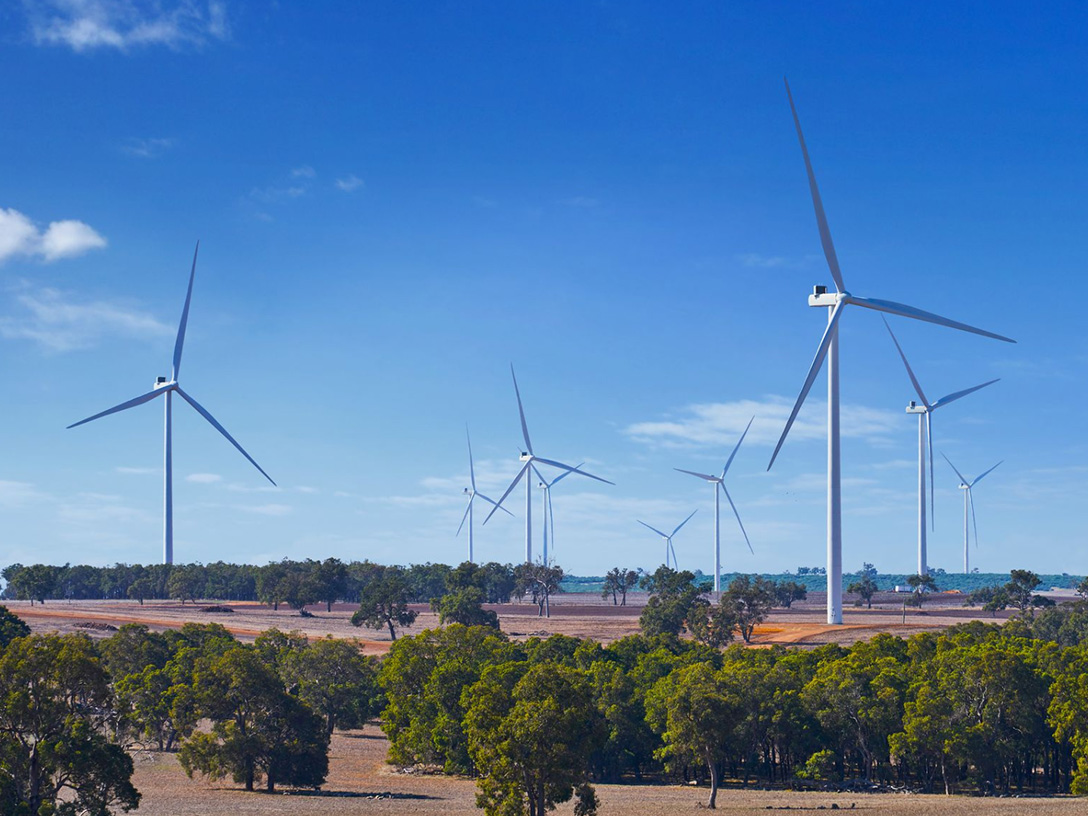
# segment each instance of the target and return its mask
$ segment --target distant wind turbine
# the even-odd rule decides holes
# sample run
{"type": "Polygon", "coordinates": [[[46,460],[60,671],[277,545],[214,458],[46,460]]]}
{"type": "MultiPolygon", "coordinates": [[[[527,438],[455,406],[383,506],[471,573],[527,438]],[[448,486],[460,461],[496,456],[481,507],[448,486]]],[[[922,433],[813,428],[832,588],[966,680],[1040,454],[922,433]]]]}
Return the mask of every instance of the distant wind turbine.
{"type": "Polygon", "coordinates": [[[977,521],[975,514],[972,489],[977,483],[1001,464],[1003,459],[972,481],[967,480],[952,463],[942,451],[942,455],[959,478],[960,482],[959,488],[964,491],[964,574],[969,574],[968,521],[968,509],[970,509],[971,520],[974,528],[975,545],[978,546],[977,521]]]}
{"type": "Polygon", "coordinates": [[[669,556],[671,551],[673,564],[672,569],[678,569],[678,563],[676,557],[675,550],[672,543],[672,539],[679,531],[695,514],[698,510],[695,510],[686,518],[669,534],[663,532],[640,520],[635,519],[640,524],[649,529],[664,539],[665,545],[665,566],[669,567],[669,556]]]}
{"type": "MultiPolygon", "coordinates": [[[[485,525],[507,497],[535,463],[539,463],[588,477],[613,486],[613,482],[554,460],[547,459],[535,455],[529,436],[522,403],[513,366],[510,366],[517,399],[519,414],[526,450],[520,453],[520,461],[524,463],[502,496],[485,519],[485,525]]],[[[531,518],[532,492],[532,480],[530,476],[526,481],[526,539],[525,543],[526,563],[532,563],[532,531],[531,518]]]]}
{"type": "MultiPolygon", "coordinates": [[[[496,502],[477,490],[474,474],[474,466],[470,439],[467,424],[466,426],[466,435],[470,465],[470,487],[464,489],[464,493],[468,498],[468,503],[455,537],[459,534],[468,519],[468,561],[474,564],[473,519],[473,503],[477,496],[481,499],[495,506],[496,502]]],[[[508,515],[514,515],[507,510],[502,508],[508,515]]]]}
{"type": "MultiPolygon", "coordinates": [[[[554,515],[550,488],[574,471],[565,471],[549,482],[534,465],[532,469],[539,480],[538,487],[542,489],[543,498],[542,505],[542,528],[543,536],[542,560],[544,564],[549,564],[549,530],[551,530],[553,548],[554,550],[554,515]]],[[[584,462],[574,467],[576,470],[582,467],[584,462]]]]}
{"type": "MultiPolygon", "coordinates": [[[[912,400],[906,409],[907,414],[913,413],[918,415],[918,438],[919,442],[918,459],[918,575],[928,574],[926,515],[926,448],[928,437],[930,481],[930,510],[933,510],[933,493],[934,489],[933,464],[932,414],[939,408],[998,381],[994,379],[976,386],[944,396],[931,403],[927,399],[899,343],[886,319],[882,317],[904,364],[914,389],[922,403],[920,407],[912,400]]],[[[931,525],[934,520],[931,514],[931,525]]]]}
{"type": "Polygon", "coordinates": [[[828,399],[828,501],[827,524],[827,620],[829,624],[842,624],[841,501],[841,469],[839,403],[839,358],[837,324],[846,306],[853,305],[932,323],[1008,342],[1016,342],[1009,338],[906,305],[890,301],[855,296],[846,291],[812,166],[788,83],[786,89],[804,160],[822,246],[836,289],[836,293],[828,293],[826,286],[816,286],[808,300],[809,306],[829,308],[828,322],[805,380],[768,465],[770,470],[823,364],[827,359],[828,399]]]}
{"type": "Polygon", "coordinates": [[[749,549],[754,554],[751,544],[740,518],[739,513],[724,483],[724,479],[732,462],[754,420],[754,416],[749,422],[724,466],[720,476],[716,476],[675,468],[674,470],[697,477],[713,484],[714,500],[714,573],[713,592],[720,592],[720,576],[721,572],[720,557],[720,515],[719,488],[724,493],[732,508],[749,549]]]}
{"type": "Polygon", "coordinates": [[[126,410],[150,401],[159,396],[165,396],[164,443],[164,535],[163,556],[165,564],[173,564],[173,523],[172,470],[172,406],[171,399],[175,392],[187,402],[217,430],[275,487],[275,483],[271,478],[213,416],[181,388],[178,382],[184,341],[192,294],[199,243],[198,241],[194,255],[187,293],[174,348],[172,372],[169,382],[165,377],[158,377],[152,391],[115,406],[68,426],[73,428],[111,414],[126,410]]]}

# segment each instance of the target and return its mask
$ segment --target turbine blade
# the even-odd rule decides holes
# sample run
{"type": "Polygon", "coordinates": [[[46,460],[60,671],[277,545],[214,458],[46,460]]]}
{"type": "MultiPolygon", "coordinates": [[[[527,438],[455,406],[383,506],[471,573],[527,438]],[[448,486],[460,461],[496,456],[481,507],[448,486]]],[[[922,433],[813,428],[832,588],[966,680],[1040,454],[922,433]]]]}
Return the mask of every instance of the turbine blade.
{"type": "Polygon", "coordinates": [[[74,423],[65,428],[70,429],[108,415],[122,411],[136,406],[145,403],[166,392],[169,389],[159,388],[132,399],[74,423]]]}
{"type": "Polygon", "coordinates": [[[944,396],[937,400],[931,407],[934,410],[956,400],[997,382],[1001,378],[997,378],[976,386],[944,396]]]}
{"type": "Polygon", "coordinates": [[[494,506],[485,519],[483,525],[493,516],[497,509],[501,507],[502,503],[517,485],[526,473],[531,463],[527,462],[518,472],[514,479],[500,498],[498,502],[494,502],[494,506]]]}
{"type": "Polygon", "coordinates": [[[845,288],[821,199],[811,162],[788,82],[786,80],[786,88],[790,106],[803,155],[822,245],[824,253],[838,293],[844,292],[845,288]]]}
{"type": "Polygon", "coordinates": [[[520,420],[527,451],[530,454],[534,453],[529,436],[525,417],[514,370],[512,363],[511,366],[511,372],[514,384],[518,405],[520,420]]]}
{"type": "Polygon", "coordinates": [[[973,492],[968,488],[968,502],[970,507],[974,532],[976,549],[978,546],[977,519],[975,512],[975,508],[973,500],[973,492]]]}
{"type": "Polygon", "coordinates": [[[651,530],[663,538],[668,539],[669,537],[668,535],[646,523],[636,519],[638,523],[651,530]]]}
{"type": "Polygon", "coordinates": [[[196,245],[186,297],[177,335],[173,357],[173,367],[172,380],[176,381],[179,374],[185,335],[195,275],[195,269],[199,247],[199,240],[196,245]]]}
{"type": "Polygon", "coordinates": [[[274,486],[277,484],[271,478],[244,449],[215,418],[194,399],[179,387],[175,385],[175,391],[181,396],[216,429],[274,486]]]}
{"type": "Polygon", "coordinates": [[[482,493],[476,492],[473,496],[478,497],[506,513],[512,517],[514,516],[508,509],[500,505],[492,499],[482,493]]]}
{"type": "Polygon", "coordinates": [[[550,485],[541,473],[531,461],[530,462],[532,472],[536,474],[542,484],[546,487],[550,487],[550,485]]]}
{"type": "Polygon", "coordinates": [[[678,569],[678,564],[674,546],[670,538],[667,542],[670,549],[672,553],[674,569],[678,569]]]}
{"type": "Polygon", "coordinates": [[[749,549],[754,556],[754,549],[753,549],[742,522],[736,507],[728,491],[723,483],[720,483],[721,488],[725,495],[733,511],[749,549]]]}
{"type": "Polygon", "coordinates": [[[987,475],[999,466],[1003,461],[1003,459],[979,476],[972,482],[969,484],[972,488],[987,475]]]}
{"type": "Polygon", "coordinates": [[[969,486],[968,480],[964,477],[952,463],[942,451],[942,455],[955,472],[960,479],[962,485],[969,486]]]}
{"type": "Polygon", "coordinates": [[[583,462],[575,466],[574,471],[565,471],[554,479],[551,483],[551,486],[553,486],[558,482],[570,474],[570,473],[578,471],[585,463],[583,462]]]}
{"type": "Polygon", "coordinates": [[[539,457],[534,457],[534,460],[550,466],[588,477],[614,486],[615,483],[574,467],[552,460],[546,459],[539,457]]]}
{"type": "Polygon", "coordinates": [[[550,528],[552,532],[551,542],[553,551],[550,556],[554,559],[554,514],[552,502],[552,497],[550,489],[547,492],[547,498],[548,512],[550,524],[550,528]]]}
{"type": "Polygon", "coordinates": [[[464,524],[468,517],[475,494],[473,494],[470,498],[467,506],[464,513],[460,524],[454,537],[458,537],[464,524]]]}
{"type": "Polygon", "coordinates": [[[924,321],[1012,343],[1017,343],[1010,338],[989,331],[956,321],[907,305],[880,299],[864,298],[851,295],[846,298],[846,302],[867,308],[924,321]]]}
{"type": "Polygon", "coordinates": [[[754,415],[749,422],[733,450],[723,469],[721,477],[723,480],[736,455],[744,439],[754,420],[754,415]]]}
{"type": "Polygon", "coordinates": [[[698,510],[695,510],[683,521],[674,529],[672,533],[669,537],[670,541],[673,535],[674,537],[679,531],[695,514],[698,510]]]}
{"type": "Polygon", "coordinates": [[[905,366],[910,379],[915,390],[922,403],[927,409],[931,407],[910,365],[887,320],[882,315],[882,319],[890,335],[905,366]]]}
{"type": "Polygon", "coordinates": [[[695,476],[709,482],[718,482],[720,481],[719,477],[677,468],[674,468],[675,471],[695,476]]]}
{"type": "Polygon", "coordinates": [[[825,358],[830,344],[835,334],[837,323],[841,316],[843,307],[843,301],[839,301],[833,308],[832,314],[812,362],[808,374],[777,444],[771,458],[767,469],[770,470],[794,422],[799,411],[809,392],[825,358]]]}
{"type": "Polygon", "coordinates": [[[474,475],[474,464],[468,427],[466,423],[466,437],[468,444],[468,450],[470,461],[470,481],[473,492],[475,492],[476,486],[474,475]]]}

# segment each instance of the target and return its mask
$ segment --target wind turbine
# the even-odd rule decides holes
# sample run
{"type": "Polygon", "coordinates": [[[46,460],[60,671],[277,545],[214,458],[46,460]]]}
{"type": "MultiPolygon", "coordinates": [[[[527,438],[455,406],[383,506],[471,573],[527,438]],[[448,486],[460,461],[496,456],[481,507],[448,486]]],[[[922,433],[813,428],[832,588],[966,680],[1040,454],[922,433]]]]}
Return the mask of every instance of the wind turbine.
{"type": "MultiPolygon", "coordinates": [[[[526,450],[520,453],[520,461],[524,463],[509,486],[485,519],[484,524],[488,521],[520,481],[527,474],[535,462],[585,476],[607,484],[615,485],[610,481],[560,462],[536,456],[533,451],[527,428],[523,407],[513,367],[511,364],[511,372],[518,404],[519,414],[526,450]]],[[[526,478],[526,563],[532,563],[532,527],[531,523],[532,485],[532,478],[526,478]]]]}
{"type": "Polygon", "coordinates": [[[827,524],[827,620],[829,624],[842,624],[841,505],[841,474],[839,400],[839,356],[837,325],[845,307],[853,305],[924,321],[1009,342],[1016,342],[1009,338],[909,306],[891,301],[854,296],[846,290],[796,109],[787,82],[786,89],[804,160],[822,246],[836,289],[836,293],[827,293],[827,286],[816,286],[808,299],[809,306],[829,308],[827,325],[802,387],[768,465],[770,470],[825,359],[827,363],[828,395],[828,501],[827,524]]]}
{"type": "Polygon", "coordinates": [[[675,550],[672,544],[672,539],[679,531],[695,514],[696,510],[686,518],[673,530],[671,534],[667,534],[659,530],[640,520],[635,519],[641,524],[663,538],[665,542],[665,566],[668,567],[669,563],[669,555],[671,550],[673,562],[673,569],[678,569],[678,563],[676,557],[675,550]]]}
{"type": "MultiPolygon", "coordinates": [[[[886,319],[881,315],[904,364],[914,389],[922,403],[919,407],[912,399],[905,412],[918,415],[918,438],[919,442],[918,459],[918,575],[928,574],[926,516],[926,446],[928,437],[930,481],[930,509],[932,513],[934,484],[933,471],[932,414],[939,408],[998,381],[996,379],[944,396],[931,403],[927,399],[899,343],[886,319]]],[[[934,518],[931,514],[931,525],[934,518]]]]}
{"type": "Polygon", "coordinates": [[[970,508],[971,520],[973,524],[976,548],[978,546],[977,523],[974,506],[972,490],[974,486],[1004,461],[1000,461],[972,481],[967,480],[955,467],[942,451],[942,455],[960,479],[959,488],[964,491],[964,574],[969,574],[968,524],[968,508],[970,508]]]}
{"type": "MultiPolygon", "coordinates": [[[[534,465],[532,469],[539,480],[538,487],[542,489],[543,499],[542,503],[543,533],[543,547],[542,558],[544,565],[549,563],[548,539],[549,523],[551,527],[554,548],[554,516],[551,495],[551,488],[573,471],[565,471],[550,482],[546,480],[542,473],[534,465]]],[[[576,466],[575,469],[581,468],[584,462],[576,466]]]]}
{"type": "Polygon", "coordinates": [[[754,554],[753,550],[734,503],[724,484],[724,478],[755,417],[753,417],[742,434],[725,465],[720,476],[716,476],[675,468],[674,470],[697,477],[713,484],[714,500],[714,593],[720,593],[720,514],[719,487],[726,497],[732,508],[749,549],[754,554]]]}
{"type": "MultiPolygon", "coordinates": [[[[468,503],[455,537],[459,534],[467,518],[468,522],[468,561],[474,564],[473,523],[473,516],[472,509],[474,501],[477,496],[495,506],[496,502],[485,495],[477,491],[474,474],[474,466],[468,429],[466,424],[466,437],[468,444],[470,467],[470,488],[465,488],[464,493],[468,498],[468,503]]],[[[511,516],[514,515],[504,508],[501,508],[511,516]]]]}
{"type": "Polygon", "coordinates": [[[158,377],[151,391],[70,425],[69,429],[117,412],[123,411],[150,401],[164,395],[164,564],[173,564],[173,518],[172,475],[172,397],[175,392],[187,402],[217,430],[275,487],[275,483],[271,478],[213,416],[180,387],[178,380],[195,274],[195,270],[199,245],[198,241],[195,252],[187,292],[176,339],[173,356],[172,373],[169,381],[164,377],[158,377]]]}

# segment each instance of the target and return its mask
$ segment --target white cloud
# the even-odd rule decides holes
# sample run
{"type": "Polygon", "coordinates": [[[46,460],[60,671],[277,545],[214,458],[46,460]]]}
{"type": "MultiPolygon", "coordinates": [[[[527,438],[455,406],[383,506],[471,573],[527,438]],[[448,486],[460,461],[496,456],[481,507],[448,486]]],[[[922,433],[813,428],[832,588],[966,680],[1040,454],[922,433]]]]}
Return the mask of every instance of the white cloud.
{"type": "Polygon", "coordinates": [[[363,186],[364,186],[364,181],[353,174],[351,174],[345,178],[337,179],[335,183],[337,188],[344,192],[351,192],[363,186]]]}
{"type": "Polygon", "coordinates": [[[262,505],[239,505],[237,509],[250,513],[275,517],[279,517],[287,515],[292,512],[291,506],[284,504],[279,504],[271,503],[262,505]]]}
{"type": "Polygon", "coordinates": [[[295,178],[304,178],[311,179],[316,176],[316,172],[312,166],[306,165],[302,165],[302,166],[292,169],[291,176],[295,178]]]}
{"type": "Polygon", "coordinates": [[[0,317],[0,336],[11,339],[32,339],[49,350],[59,352],[92,346],[104,336],[120,336],[142,338],[171,335],[171,329],[151,315],[120,304],[101,301],[82,303],[73,302],[68,294],[48,288],[23,292],[16,297],[16,301],[26,312],[19,316],[0,317]]]}
{"type": "Polygon", "coordinates": [[[194,473],[186,476],[186,481],[193,483],[204,484],[210,484],[220,482],[222,479],[221,475],[209,473],[194,473]]]}
{"type": "Polygon", "coordinates": [[[37,44],[62,45],[79,52],[108,48],[124,51],[135,46],[165,45],[172,48],[188,45],[198,46],[210,39],[225,40],[231,35],[224,4],[215,0],[202,3],[197,0],[175,0],[171,2],[140,3],[135,0],[40,0],[27,6],[32,36],[37,44]]]}
{"type": "Polygon", "coordinates": [[[107,244],[106,239],[85,223],[75,220],[53,221],[43,232],[25,215],[13,209],[0,208],[0,263],[16,255],[37,257],[47,262],[78,256],[90,250],[104,248],[107,244]]]}
{"type": "MultiPolygon", "coordinates": [[[[755,417],[747,438],[749,442],[773,444],[777,442],[792,407],[792,402],[778,396],[768,396],[761,401],[744,400],[728,403],[697,404],[689,406],[675,419],[634,423],[622,431],[637,442],[674,448],[709,445],[734,446],[751,418],[755,417]]],[[[842,436],[868,439],[881,438],[898,430],[901,425],[900,414],[856,405],[842,405],[841,410],[842,436]]],[[[790,439],[797,440],[826,439],[826,403],[810,399],[798,415],[790,432],[790,439]]]]}
{"type": "Polygon", "coordinates": [[[783,256],[769,256],[751,252],[740,254],[736,256],[741,265],[749,268],[772,269],[778,268],[783,269],[798,269],[807,265],[809,258],[796,259],[783,256]]]}
{"type": "Polygon", "coordinates": [[[176,140],[169,138],[143,138],[133,137],[122,144],[120,149],[125,153],[141,158],[155,158],[161,155],[167,150],[174,146],[176,140]]]}
{"type": "Polygon", "coordinates": [[[46,499],[47,495],[39,491],[33,484],[23,482],[0,480],[0,507],[7,509],[24,506],[27,504],[46,499]]]}
{"type": "Polygon", "coordinates": [[[128,475],[145,475],[160,474],[161,470],[157,468],[122,466],[114,467],[116,473],[128,475]]]}

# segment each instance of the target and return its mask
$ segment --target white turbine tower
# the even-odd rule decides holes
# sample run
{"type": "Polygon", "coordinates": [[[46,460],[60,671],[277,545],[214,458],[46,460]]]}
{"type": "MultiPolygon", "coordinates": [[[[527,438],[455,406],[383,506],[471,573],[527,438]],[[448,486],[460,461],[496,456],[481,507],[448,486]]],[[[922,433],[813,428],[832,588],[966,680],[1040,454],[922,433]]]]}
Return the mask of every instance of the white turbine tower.
{"type": "MultiPolygon", "coordinates": [[[[912,400],[906,408],[906,413],[918,415],[918,575],[928,574],[926,515],[926,447],[928,438],[930,482],[930,510],[933,510],[933,492],[934,488],[933,465],[932,414],[939,408],[994,383],[996,379],[944,396],[931,403],[927,399],[899,343],[886,319],[882,317],[906,369],[914,389],[922,404],[918,405],[912,400]]],[[[933,523],[932,515],[929,523],[933,523]]]]}
{"type": "Polygon", "coordinates": [[[714,572],[713,592],[720,593],[720,504],[719,489],[724,493],[732,508],[749,549],[754,554],[751,544],[740,518],[739,513],[724,483],[724,479],[730,466],[754,419],[754,416],[749,422],[724,466],[720,477],[676,468],[674,470],[691,475],[709,482],[713,485],[714,499],[714,572]]]}
{"type": "Polygon", "coordinates": [[[172,397],[175,392],[187,402],[217,430],[275,487],[275,483],[271,478],[213,416],[181,388],[178,381],[186,329],[195,275],[195,269],[199,247],[199,241],[196,247],[185,301],[174,348],[172,372],[169,382],[165,377],[158,377],[153,390],[68,426],[73,428],[111,414],[126,410],[164,395],[164,564],[173,564],[173,523],[172,470],[172,397]]]}
{"type": "Polygon", "coordinates": [[[969,573],[968,522],[968,509],[970,509],[970,514],[974,529],[975,545],[978,546],[977,521],[975,513],[972,490],[977,483],[1001,464],[1003,459],[972,481],[967,480],[952,463],[942,451],[942,455],[960,479],[959,488],[964,491],[964,520],[963,524],[964,536],[964,575],[969,573]]]}
{"type": "MultiPolygon", "coordinates": [[[[470,487],[464,489],[464,493],[468,498],[468,503],[455,537],[459,534],[467,518],[468,524],[468,561],[474,564],[473,519],[473,504],[476,496],[493,505],[497,503],[485,495],[477,491],[474,474],[474,466],[470,439],[467,424],[466,426],[466,437],[468,444],[468,449],[470,465],[470,487]]],[[[509,515],[513,515],[507,509],[503,508],[509,515]]]]}
{"type": "Polygon", "coordinates": [[[671,534],[667,534],[640,520],[635,519],[640,524],[662,537],[665,543],[665,566],[669,567],[669,556],[671,551],[673,564],[673,569],[678,569],[678,563],[676,557],[675,550],[672,544],[672,539],[679,531],[695,514],[696,510],[686,518],[673,530],[671,534]]]}
{"type": "Polygon", "coordinates": [[[828,502],[827,525],[827,620],[829,624],[842,624],[841,503],[841,472],[839,406],[839,377],[837,325],[845,306],[853,305],[933,323],[1009,342],[1016,342],[1009,338],[906,305],[889,301],[855,296],[846,291],[809,156],[787,81],[786,89],[805,164],[822,246],[836,289],[836,293],[828,293],[826,286],[816,286],[808,300],[809,306],[829,308],[827,325],[803,385],[768,465],[770,470],[825,359],[827,363],[828,395],[828,502]]]}
{"type": "MultiPolygon", "coordinates": [[[[543,498],[542,503],[542,539],[543,543],[542,554],[542,560],[544,564],[549,564],[549,528],[552,534],[552,543],[554,549],[554,514],[552,505],[551,488],[573,471],[565,471],[551,481],[550,483],[534,465],[532,470],[539,479],[538,486],[542,491],[543,498]]],[[[575,466],[575,470],[581,468],[584,462],[575,466]]]]}
{"type": "Polygon", "coordinates": [[[522,403],[513,367],[511,364],[511,372],[518,404],[519,414],[526,450],[521,453],[520,461],[524,463],[505,492],[485,519],[484,524],[490,519],[523,477],[526,477],[526,496],[525,500],[526,514],[526,563],[532,563],[532,528],[531,523],[532,479],[526,475],[535,462],[588,477],[604,483],[614,485],[612,482],[579,469],[556,461],[534,455],[528,432],[522,403]]]}

